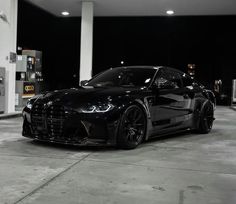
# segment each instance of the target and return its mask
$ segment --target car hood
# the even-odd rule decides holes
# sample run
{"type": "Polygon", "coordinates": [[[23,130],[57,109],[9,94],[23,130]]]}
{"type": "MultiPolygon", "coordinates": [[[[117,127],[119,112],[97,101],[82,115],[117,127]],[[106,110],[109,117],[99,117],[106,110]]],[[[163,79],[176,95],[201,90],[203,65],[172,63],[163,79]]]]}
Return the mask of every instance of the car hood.
{"type": "Polygon", "coordinates": [[[129,98],[143,91],[143,88],[129,87],[98,87],[84,86],[86,87],[75,88],[62,90],[58,90],[51,92],[45,94],[38,99],[38,100],[42,101],[46,103],[50,101],[53,103],[58,103],[68,106],[75,107],[81,104],[90,103],[94,103],[110,101],[110,102],[118,100],[122,98],[127,97],[129,98]]]}

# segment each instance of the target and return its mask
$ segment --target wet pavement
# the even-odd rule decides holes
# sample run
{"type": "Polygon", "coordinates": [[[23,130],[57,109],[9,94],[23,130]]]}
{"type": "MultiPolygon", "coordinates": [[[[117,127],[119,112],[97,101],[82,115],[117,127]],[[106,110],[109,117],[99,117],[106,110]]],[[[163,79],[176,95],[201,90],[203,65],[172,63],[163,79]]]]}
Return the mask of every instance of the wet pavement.
{"type": "Polygon", "coordinates": [[[206,135],[186,133],[160,138],[146,142],[134,150],[120,150],[109,147],[76,147],[36,142],[21,136],[22,118],[0,120],[0,203],[7,204],[17,203],[54,204],[64,203],[69,204],[103,204],[107,203],[116,204],[131,203],[140,204],[146,203],[166,204],[236,204],[236,112],[228,107],[217,107],[216,118],[212,132],[206,135]]]}

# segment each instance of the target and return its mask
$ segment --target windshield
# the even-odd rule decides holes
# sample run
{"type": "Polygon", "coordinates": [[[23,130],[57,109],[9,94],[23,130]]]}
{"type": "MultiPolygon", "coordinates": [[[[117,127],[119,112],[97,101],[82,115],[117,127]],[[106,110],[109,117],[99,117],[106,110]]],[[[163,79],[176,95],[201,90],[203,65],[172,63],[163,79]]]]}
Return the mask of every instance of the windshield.
{"type": "Polygon", "coordinates": [[[110,69],[98,75],[90,80],[86,85],[89,86],[103,87],[110,86],[138,86],[143,87],[143,86],[147,87],[151,82],[153,77],[154,77],[156,70],[157,69],[147,68],[113,68],[115,69],[110,69]]]}

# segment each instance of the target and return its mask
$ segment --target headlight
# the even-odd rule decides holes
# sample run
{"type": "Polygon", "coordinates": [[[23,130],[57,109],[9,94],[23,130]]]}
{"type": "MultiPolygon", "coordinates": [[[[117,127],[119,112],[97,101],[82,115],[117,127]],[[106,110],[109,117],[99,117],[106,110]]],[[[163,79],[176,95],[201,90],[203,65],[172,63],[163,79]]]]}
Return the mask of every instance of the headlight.
{"type": "Polygon", "coordinates": [[[26,107],[29,109],[32,109],[32,104],[31,103],[27,103],[26,107]]]}
{"type": "Polygon", "coordinates": [[[28,109],[32,109],[33,103],[31,100],[28,100],[26,106],[28,109]]]}
{"type": "Polygon", "coordinates": [[[26,106],[28,109],[32,109],[33,104],[39,97],[43,96],[43,94],[39,94],[37,95],[36,95],[31,98],[27,101],[26,106]]]}
{"type": "Polygon", "coordinates": [[[34,103],[38,97],[37,98],[35,97],[32,98],[27,101],[26,107],[29,109],[32,109],[32,107],[34,103]]]}
{"type": "Polygon", "coordinates": [[[84,113],[102,113],[107,112],[113,109],[115,107],[111,104],[102,104],[100,105],[90,105],[86,107],[81,108],[81,112],[84,113]]]}

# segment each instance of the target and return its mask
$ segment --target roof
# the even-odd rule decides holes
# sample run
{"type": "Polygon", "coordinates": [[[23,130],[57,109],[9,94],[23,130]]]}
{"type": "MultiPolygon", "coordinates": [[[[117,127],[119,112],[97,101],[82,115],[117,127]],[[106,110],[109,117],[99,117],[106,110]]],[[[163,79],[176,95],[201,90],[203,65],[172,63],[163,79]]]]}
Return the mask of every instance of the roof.
{"type": "Polygon", "coordinates": [[[132,68],[130,69],[134,68],[147,69],[156,69],[162,66],[150,66],[138,65],[136,66],[127,66],[113,67],[111,68],[132,68]]]}

